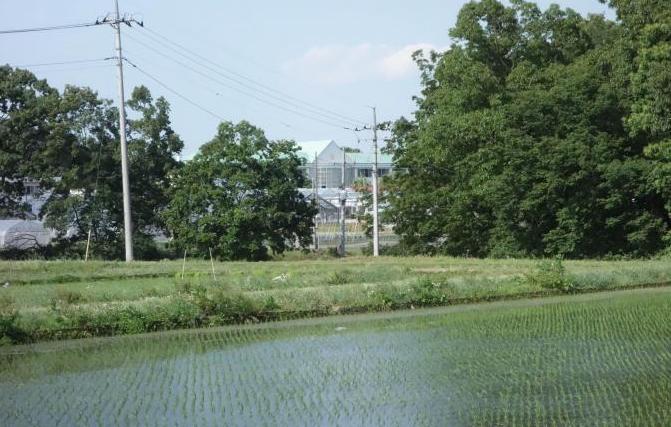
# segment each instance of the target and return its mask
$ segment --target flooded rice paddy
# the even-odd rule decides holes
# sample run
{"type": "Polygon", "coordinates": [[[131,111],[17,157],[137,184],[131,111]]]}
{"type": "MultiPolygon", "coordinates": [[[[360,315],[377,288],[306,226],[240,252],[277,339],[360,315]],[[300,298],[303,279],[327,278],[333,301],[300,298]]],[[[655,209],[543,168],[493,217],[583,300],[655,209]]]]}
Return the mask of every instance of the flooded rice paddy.
{"type": "Polygon", "coordinates": [[[0,425],[14,426],[135,425],[181,426],[362,425],[434,426],[455,425],[671,425],[671,291],[660,289],[459,307],[435,310],[333,318],[246,327],[190,331],[104,339],[70,341],[0,349],[0,425]]]}

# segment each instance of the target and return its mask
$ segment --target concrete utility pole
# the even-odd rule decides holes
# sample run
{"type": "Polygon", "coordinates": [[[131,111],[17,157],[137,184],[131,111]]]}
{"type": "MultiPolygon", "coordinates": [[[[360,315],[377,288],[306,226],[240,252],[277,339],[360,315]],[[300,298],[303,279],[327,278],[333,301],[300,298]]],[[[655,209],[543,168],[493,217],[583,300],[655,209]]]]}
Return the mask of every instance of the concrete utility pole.
{"type": "Polygon", "coordinates": [[[314,169],[314,199],[317,205],[317,211],[318,209],[317,217],[315,222],[314,231],[314,245],[315,251],[319,249],[318,223],[319,222],[320,214],[319,188],[318,169],[318,154],[319,153],[315,152],[314,169]]]}
{"type": "Polygon", "coordinates": [[[346,152],[343,148],[343,156],[341,174],[340,212],[341,242],[339,248],[339,255],[343,257],[346,255],[346,224],[345,220],[346,210],[346,201],[347,197],[346,188],[346,152]]]}
{"type": "Polygon", "coordinates": [[[128,164],[128,158],[126,134],[126,124],[125,101],[123,74],[123,60],[121,42],[121,22],[119,11],[118,0],[115,0],[115,20],[112,25],[115,30],[115,44],[117,55],[119,102],[119,130],[121,150],[122,178],[124,221],[125,258],[127,262],[133,261],[132,224],[131,213],[130,190],[128,164]]]}
{"type": "Polygon", "coordinates": [[[342,152],[343,150],[343,156],[341,170],[341,187],[342,189],[346,188],[345,182],[346,180],[346,151],[343,147],[342,152]]]}
{"type": "Polygon", "coordinates": [[[373,112],[373,133],[374,155],[373,180],[373,256],[375,257],[379,256],[379,237],[378,202],[378,157],[377,134],[377,130],[376,107],[371,107],[373,112]]]}

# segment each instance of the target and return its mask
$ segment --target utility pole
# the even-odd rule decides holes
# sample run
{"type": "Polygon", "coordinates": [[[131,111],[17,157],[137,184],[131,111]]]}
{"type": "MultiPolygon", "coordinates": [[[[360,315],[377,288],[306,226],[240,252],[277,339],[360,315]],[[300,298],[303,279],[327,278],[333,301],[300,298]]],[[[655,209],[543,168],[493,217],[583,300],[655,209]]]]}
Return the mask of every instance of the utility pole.
{"type": "Polygon", "coordinates": [[[378,207],[378,155],[377,134],[377,130],[376,107],[371,107],[373,112],[373,133],[374,155],[373,180],[373,257],[379,257],[379,230],[378,207]]]}
{"type": "Polygon", "coordinates": [[[341,243],[339,247],[339,253],[343,258],[346,254],[346,224],[345,220],[346,208],[346,201],[347,197],[346,188],[346,152],[343,147],[343,157],[342,164],[341,175],[340,212],[341,243]]]}
{"type": "Polygon", "coordinates": [[[115,30],[115,43],[118,72],[119,108],[119,130],[121,150],[122,177],[123,199],[124,223],[125,258],[127,263],[133,260],[132,226],[128,159],[126,132],[126,124],[125,101],[123,74],[123,60],[121,42],[121,25],[122,21],[120,18],[118,0],[115,0],[115,19],[112,26],[115,30]]]}
{"type": "Polygon", "coordinates": [[[318,154],[319,153],[315,152],[314,167],[314,199],[316,203],[317,207],[317,215],[314,228],[314,246],[315,250],[319,250],[318,222],[319,224],[320,212],[319,190],[318,167],[318,154]]]}
{"type": "Polygon", "coordinates": [[[343,156],[341,170],[341,188],[345,190],[346,184],[345,186],[346,176],[346,151],[343,147],[343,156]]]}

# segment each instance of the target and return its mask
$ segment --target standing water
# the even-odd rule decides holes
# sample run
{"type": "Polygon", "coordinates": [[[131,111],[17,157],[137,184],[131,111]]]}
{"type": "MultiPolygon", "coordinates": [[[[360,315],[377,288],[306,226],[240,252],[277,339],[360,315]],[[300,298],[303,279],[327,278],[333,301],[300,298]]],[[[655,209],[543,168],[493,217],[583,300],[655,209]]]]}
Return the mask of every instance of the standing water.
{"type": "Polygon", "coordinates": [[[423,312],[325,319],[260,326],[190,331],[12,347],[0,351],[0,425],[14,426],[135,425],[179,426],[260,425],[421,425],[618,425],[636,423],[663,425],[671,423],[671,293],[661,290],[657,293],[627,294],[605,298],[568,298],[550,303],[522,302],[423,312]]]}

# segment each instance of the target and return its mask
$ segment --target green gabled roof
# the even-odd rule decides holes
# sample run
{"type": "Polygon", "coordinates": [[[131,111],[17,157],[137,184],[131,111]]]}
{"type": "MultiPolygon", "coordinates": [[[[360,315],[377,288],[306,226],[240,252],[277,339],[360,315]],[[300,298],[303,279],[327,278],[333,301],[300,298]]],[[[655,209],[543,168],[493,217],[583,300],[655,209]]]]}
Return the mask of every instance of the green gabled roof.
{"type": "MultiPolygon", "coordinates": [[[[303,158],[308,163],[314,162],[315,154],[319,156],[333,143],[338,144],[333,140],[319,140],[315,141],[301,141],[296,143],[299,149],[298,153],[299,157],[303,158]]],[[[374,162],[374,157],[373,153],[358,153],[348,152],[346,155],[346,161],[351,164],[359,164],[372,165],[374,162]]],[[[393,164],[393,156],[386,154],[378,153],[378,164],[393,164]]]]}
{"type": "Polygon", "coordinates": [[[304,159],[309,162],[314,161],[315,154],[320,155],[334,140],[319,140],[315,141],[303,141],[295,142],[299,149],[298,152],[298,156],[304,159]]]}
{"type": "MultiPolygon", "coordinates": [[[[348,153],[347,155],[351,162],[355,164],[374,164],[374,153],[348,153]]],[[[378,153],[378,164],[389,164],[393,163],[393,156],[386,154],[378,153]]]]}

